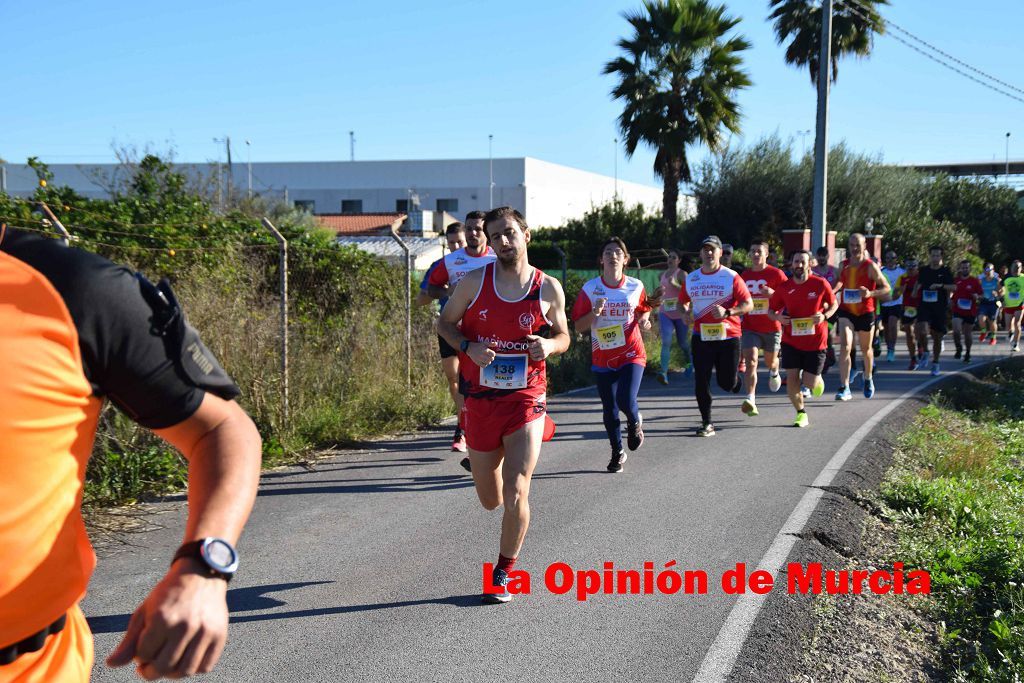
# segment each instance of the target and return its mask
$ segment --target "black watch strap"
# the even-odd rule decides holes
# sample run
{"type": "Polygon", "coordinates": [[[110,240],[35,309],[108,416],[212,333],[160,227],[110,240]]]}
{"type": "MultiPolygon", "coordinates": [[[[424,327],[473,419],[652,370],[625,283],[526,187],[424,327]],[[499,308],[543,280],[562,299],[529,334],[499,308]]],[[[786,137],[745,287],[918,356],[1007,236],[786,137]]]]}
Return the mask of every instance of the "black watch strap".
{"type": "Polygon", "coordinates": [[[172,560],[172,565],[180,559],[187,558],[195,560],[196,564],[204,575],[223,579],[229,583],[235,574],[225,573],[217,570],[210,566],[203,557],[201,551],[203,543],[205,539],[201,539],[185,543],[179,547],[172,560]]]}

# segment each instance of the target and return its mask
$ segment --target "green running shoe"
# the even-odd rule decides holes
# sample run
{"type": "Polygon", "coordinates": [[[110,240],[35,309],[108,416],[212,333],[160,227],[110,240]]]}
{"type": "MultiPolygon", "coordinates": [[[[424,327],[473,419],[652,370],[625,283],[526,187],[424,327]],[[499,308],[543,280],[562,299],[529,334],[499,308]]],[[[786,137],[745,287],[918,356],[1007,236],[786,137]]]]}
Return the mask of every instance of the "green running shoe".
{"type": "Polygon", "coordinates": [[[806,412],[798,412],[796,418],[794,422],[794,426],[800,428],[805,428],[809,426],[809,420],[806,412]]]}

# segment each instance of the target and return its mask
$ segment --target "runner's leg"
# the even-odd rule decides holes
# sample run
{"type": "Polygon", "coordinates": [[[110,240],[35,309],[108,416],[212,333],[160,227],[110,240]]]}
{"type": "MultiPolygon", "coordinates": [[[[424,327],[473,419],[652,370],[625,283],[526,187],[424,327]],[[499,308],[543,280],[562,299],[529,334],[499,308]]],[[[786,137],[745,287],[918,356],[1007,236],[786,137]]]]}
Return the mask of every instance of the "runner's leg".
{"type": "Polygon", "coordinates": [[[701,415],[702,423],[709,424],[711,420],[711,408],[712,402],[710,386],[712,372],[715,364],[714,353],[714,345],[721,342],[704,342],[694,335],[691,339],[691,346],[693,353],[695,395],[701,415]]]}
{"type": "Polygon", "coordinates": [[[500,554],[510,558],[518,557],[530,520],[530,511],[528,499],[532,476],[539,457],[544,427],[544,418],[533,420],[520,429],[503,438],[505,457],[501,467],[502,493],[504,508],[500,546],[500,554]]]}
{"type": "Polygon", "coordinates": [[[637,398],[645,367],[635,363],[630,363],[619,369],[616,393],[616,401],[617,409],[626,415],[628,424],[636,424],[639,420],[639,407],[637,398]]]}
{"type": "Polygon", "coordinates": [[[716,379],[719,386],[726,391],[732,391],[739,380],[737,368],[740,355],[740,338],[734,338],[711,343],[715,348],[714,362],[716,379]]]}
{"type": "Polygon", "coordinates": [[[852,320],[840,317],[838,321],[837,328],[837,334],[840,346],[839,351],[839,380],[841,389],[847,387],[849,383],[851,368],[851,364],[850,349],[854,342],[854,332],[852,320]]]}
{"type": "Polygon", "coordinates": [[[661,373],[663,377],[667,377],[671,356],[672,335],[675,330],[674,320],[670,318],[660,311],[658,315],[661,346],[660,360],[661,362],[661,373]]]}
{"type": "Polygon", "coordinates": [[[602,404],[603,422],[613,453],[622,449],[621,430],[621,423],[615,399],[616,383],[620,384],[621,370],[597,372],[594,373],[598,391],[602,404]]]}

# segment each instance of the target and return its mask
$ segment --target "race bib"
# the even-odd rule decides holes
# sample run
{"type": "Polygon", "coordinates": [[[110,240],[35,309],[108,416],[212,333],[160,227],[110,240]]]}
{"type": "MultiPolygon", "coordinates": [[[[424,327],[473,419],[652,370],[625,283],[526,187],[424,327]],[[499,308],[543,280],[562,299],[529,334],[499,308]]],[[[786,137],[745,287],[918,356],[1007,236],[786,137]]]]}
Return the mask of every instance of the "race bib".
{"type": "Polygon", "coordinates": [[[599,348],[602,350],[609,350],[622,347],[626,344],[624,329],[622,323],[615,323],[602,326],[596,328],[596,332],[599,348]]]}
{"type": "Polygon", "coordinates": [[[917,315],[917,311],[916,307],[906,306],[903,310],[903,315],[908,318],[915,318],[917,315]]]}
{"type": "Polygon", "coordinates": [[[843,304],[860,304],[862,301],[862,292],[858,289],[853,289],[843,288],[843,304]]]}
{"type": "Polygon", "coordinates": [[[815,325],[812,317],[808,317],[804,318],[791,318],[792,336],[809,336],[815,333],[815,325]]]}
{"type": "Polygon", "coordinates": [[[1008,292],[1007,295],[1007,300],[1011,303],[1019,304],[1022,299],[1022,294],[1019,292],[1008,292]]]}
{"type": "Polygon", "coordinates": [[[926,289],[922,291],[922,301],[926,303],[936,303],[938,300],[938,290],[926,289]]]}
{"type": "Polygon", "coordinates": [[[725,323],[701,323],[700,326],[701,337],[702,341],[720,341],[725,339],[725,323]]]}
{"type": "Polygon", "coordinates": [[[527,387],[527,377],[528,359],[526,355],[518,354],[497,354],[492,363],[480,371],[480,385],[498,389],[523,389],[527,387]]]}
{"type": "Polygon", "coordinates": [[[971,309],[973,303],[971,299],[959,298],[957,301],[957,305],[959,309],[967,311],[971,309]]]}
{"type": "Polygon", "coordinates": [[[662,302],[662,307],[663,311],[668,312],[675,312],[678,308],[678,299],[667,299],[662,302]]]}
{"type": "Polygon", "coordinates": [[[767,315],[768,307],[769,300],[765,298],[752,298],[753,308],[749,315],[767,315]]]}

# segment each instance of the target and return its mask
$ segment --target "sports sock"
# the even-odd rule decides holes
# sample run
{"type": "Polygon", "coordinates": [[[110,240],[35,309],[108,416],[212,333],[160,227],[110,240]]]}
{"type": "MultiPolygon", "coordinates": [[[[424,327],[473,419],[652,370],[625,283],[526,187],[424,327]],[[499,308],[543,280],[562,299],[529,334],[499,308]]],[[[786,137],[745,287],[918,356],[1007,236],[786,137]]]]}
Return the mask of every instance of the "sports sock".
{"type": "Polygon", "coordinates": [[[495,568],[504,571],[507,573],[512,570],[514,566],[517,559],[516,557],[510,558],[505,556],[499,553],[497,567],[495,568]]]}

